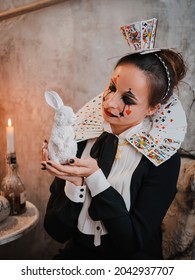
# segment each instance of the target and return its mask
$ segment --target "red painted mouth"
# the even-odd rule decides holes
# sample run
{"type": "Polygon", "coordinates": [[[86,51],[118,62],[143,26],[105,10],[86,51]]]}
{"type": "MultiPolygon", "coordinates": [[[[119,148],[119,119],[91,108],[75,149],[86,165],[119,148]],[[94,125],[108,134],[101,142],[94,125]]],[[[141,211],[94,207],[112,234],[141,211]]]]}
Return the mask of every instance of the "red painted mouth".
{"type": "Polygon", "coordinates": [[[113,114],[107,110],[104,109],[104,113],[109,117],[112,117],[117,118],[119,117],[113,114]]]}

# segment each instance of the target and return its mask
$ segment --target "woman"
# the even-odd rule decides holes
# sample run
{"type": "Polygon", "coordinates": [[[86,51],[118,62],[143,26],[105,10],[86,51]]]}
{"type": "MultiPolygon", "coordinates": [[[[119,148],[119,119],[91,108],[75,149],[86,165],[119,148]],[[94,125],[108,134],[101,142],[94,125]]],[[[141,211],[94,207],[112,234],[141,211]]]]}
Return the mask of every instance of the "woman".
{"type": "MultiPolygon", "coordinates": [[[[81,141],[78,145],[77,158],[71,159],[67,165],[59,165],[47,159],[41,163],[48,171],[56,177],[50,188],[51,194],[45,216],[44,225],[47,232],[56,240],[67,244],[54,259],[162,259],[162,242],[161,223],[175,195],[180,165],[180,159],[178,154],[171,144],[169,149],[170,138],[163,139],[163,145],[153,138],[155,148],[147,147],[147,141],[143,141],[143,131],[145,136],[150,134],[151,128],[151,117],[160,134],[165,132],[167,128],[154,117],[159,111],[163,117],[164,111],[160,111],[163,106],[167,111],[167,115],[171,113],[171,107],[175,103],[169,100],[176,100],[173,91],[185,74],[186,70],[181,54],[171,50],[162,50],[155,53],[144,54],[136,53],[125,56],[119,60],[113,72],[108,88],[104,91],[102,100],[103,132],[98,138],[81,141]],[[159,150],[166,147],[168,157],[159,150]]],[[[174,119],[166,117],[168,121],[174,123],[174,119]]]]}

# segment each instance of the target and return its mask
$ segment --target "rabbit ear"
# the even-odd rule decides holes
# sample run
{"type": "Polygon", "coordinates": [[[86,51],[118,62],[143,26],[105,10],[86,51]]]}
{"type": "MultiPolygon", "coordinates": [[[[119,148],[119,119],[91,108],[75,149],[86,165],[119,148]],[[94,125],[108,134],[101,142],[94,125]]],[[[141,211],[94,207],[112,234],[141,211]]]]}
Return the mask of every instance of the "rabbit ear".
{"type": "Polygon", "coordinates": [[[50,106],[56,110],[57,110],[64,105],[62,100],[58,94],[56,92],[52,91],[46,91],[45,93],[45,97],[46,101],[50,106]]]}

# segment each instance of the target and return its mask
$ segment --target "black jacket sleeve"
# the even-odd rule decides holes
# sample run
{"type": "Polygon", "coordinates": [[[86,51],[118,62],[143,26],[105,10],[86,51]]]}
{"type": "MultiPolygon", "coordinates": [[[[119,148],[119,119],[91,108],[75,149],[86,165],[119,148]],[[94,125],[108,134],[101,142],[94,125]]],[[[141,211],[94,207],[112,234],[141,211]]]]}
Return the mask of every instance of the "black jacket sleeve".
{"type": "Polygon", "coordinates": [[[83,204],[84,203],[76,203],[72,201],[66,196],[64,191],[65,181],[58,178],[55,178],[50,188],[51,194],[47,206],[46,213],[44,219],[44,227],[50,236],[56,240],[63,243],[69,239],[73,234],[77,226],[78,217],[83,204]]]}
{"type": "Polygon", "coordinates": [[[146,159],[147,165],[141,164],[136,170],[137,174],[133,174],[131,189],[131,204],[130,211],[127,210],[123,199],[119,193],[112,187],[93,197],[89,210],[89,214],[93,220],[101,220],[105,226],[116,249],[118,251],[131,255],[143,249],[147,244],[154,234],[160,227],[162,221],[176,193],[176,185],[179,173],[180,163],[180,158],[177,153],[168,160],[159,166],[155,166],[146,159]]]}
{"type": "MultiPolygon", "coordinates": [[[[48,234],[57,241],[63,243],[69,239],[73,234],[76,229],[77,225],[78,217],[80,213],[83,203],[76,203],[70,200],[66,195],[64,191],[65,181],[58,178],[55,178],[53,182],[50,187],[50,197],[48,202],[44,219],[44,227],[48,234]]],[[[77,158],[80,157],[86,145],[86,141],[82,141],[78,146],[77,158]]]]}

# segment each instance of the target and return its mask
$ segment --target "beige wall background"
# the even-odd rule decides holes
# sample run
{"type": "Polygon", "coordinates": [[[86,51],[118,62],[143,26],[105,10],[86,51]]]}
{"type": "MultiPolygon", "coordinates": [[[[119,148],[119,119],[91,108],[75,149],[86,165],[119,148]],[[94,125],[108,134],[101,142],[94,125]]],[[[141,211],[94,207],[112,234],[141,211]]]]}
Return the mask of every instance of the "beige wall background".
{"type": "MultiPolygon", "coordinates": [[[[53,178],[45,172],[40,170],[41,152],[41,145],[43,140],[49,137],[53,121],[53,112],[44,100],[44,90],[49,89],[57,90],[63,99],[65,104],[72,106],[75,112],[90,99],[100,93],[107,84],[113,67],[119,56],[126,54],[129,50],[119,30],[120,26],[133,21],[157,17],[159,22],[156,42],[156,46],[171,47],[177,47],[183,54],[188,65],[188,74],[181,88],[180,96],[187,114],[189,125],[188,132],[182,147],[189,150],[195,150],[195,144],[193,139],[195,134],[194,121],[195,106],[193,102],[194,98],[194,85],[195,68],[194,64],[195,42],[195,1],[189,0],[103,0],[68,0],[61,3],[23,15],[0,21],[0,183],[5,175],[6,134],[5,129],[9,116],[12,120],[15,130],[15,145],[20,175],[24,182],[28,193],[28,200],[36,205],[40,213],[40,219],[38,225],[30,233],[14,242],[0,246],[0,259],[50,259],[61,245],[51,239],[45,232],[43,228],[43,218],[49,193],[49,186],[53,178]]],[[[0,12],[34,2],[21,0],[20,1],[10,0],[0,2],[0,12]]]]}

